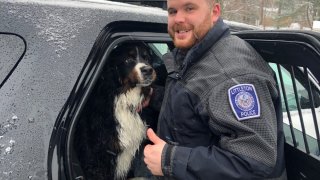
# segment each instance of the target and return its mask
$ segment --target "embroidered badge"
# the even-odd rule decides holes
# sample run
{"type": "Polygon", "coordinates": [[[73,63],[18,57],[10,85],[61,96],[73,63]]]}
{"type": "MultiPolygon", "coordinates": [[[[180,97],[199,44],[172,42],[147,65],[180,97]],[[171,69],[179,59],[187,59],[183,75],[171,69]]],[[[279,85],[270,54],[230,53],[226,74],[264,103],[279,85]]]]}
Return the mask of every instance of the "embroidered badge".
{"type": "Polygon", "coordinates": [[[240,84],[232,87],[228,90],[228,93],[230,105],[235,115],[239,121],[247,119],[255,118],[256,117],[260,117],[260,105],[258,97],[255,89],[253,85],[251,84],[240,84]]]}

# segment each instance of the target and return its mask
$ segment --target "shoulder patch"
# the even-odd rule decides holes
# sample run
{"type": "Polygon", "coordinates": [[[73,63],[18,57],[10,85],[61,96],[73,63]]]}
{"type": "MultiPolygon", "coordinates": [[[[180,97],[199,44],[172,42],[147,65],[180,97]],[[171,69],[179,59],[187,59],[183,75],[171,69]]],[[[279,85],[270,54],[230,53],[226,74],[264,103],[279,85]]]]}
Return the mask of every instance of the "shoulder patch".
{"type": "Polygon", "coordinates": [[[230,105],[235,115],[239,121],[253,118],[260,117],[260,105],[259,101],[254,85],[250,84],[239,84],[232,87],[228,89],[228,94],[230,105]]]}

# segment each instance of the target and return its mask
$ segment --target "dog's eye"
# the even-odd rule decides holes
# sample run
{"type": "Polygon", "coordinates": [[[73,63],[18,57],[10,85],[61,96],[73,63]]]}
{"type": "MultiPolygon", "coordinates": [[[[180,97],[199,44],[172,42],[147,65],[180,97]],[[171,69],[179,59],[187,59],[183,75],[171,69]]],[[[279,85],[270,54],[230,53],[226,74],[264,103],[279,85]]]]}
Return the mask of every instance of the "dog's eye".
{"type": "Polygon", "coordinates": [[[128,59],[127,59],[123,62],[126,64],[128,64],[134,62],[134,60],[130,58],[128,59]]]}
{"type": "Polygon", "coordinates": [[[145,61],[150,62],[151,59],[149,54],[148,53],[144,53],[142,56],[142,57],[145,61]]]}
{"type": "Polygon", "coordinates": [[[129,53],[129,56],[136,56],[136,51],[135,50],[131,50],[129,53]]]}

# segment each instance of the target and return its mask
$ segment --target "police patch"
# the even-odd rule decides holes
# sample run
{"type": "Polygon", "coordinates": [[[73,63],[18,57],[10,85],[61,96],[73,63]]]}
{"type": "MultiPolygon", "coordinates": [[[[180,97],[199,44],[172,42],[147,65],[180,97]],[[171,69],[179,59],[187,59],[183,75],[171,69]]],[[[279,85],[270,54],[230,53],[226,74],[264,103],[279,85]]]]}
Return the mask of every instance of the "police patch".
{"type": "Polygon", "coordinates": [[[256,117],[260,117],[260,105],[258,97],[255,89],[253,85],[251,84],[239,84],[229,88],[228,93],[230,105],[235,115],[239,121],[247,119],[255,118],[256,117]]]}

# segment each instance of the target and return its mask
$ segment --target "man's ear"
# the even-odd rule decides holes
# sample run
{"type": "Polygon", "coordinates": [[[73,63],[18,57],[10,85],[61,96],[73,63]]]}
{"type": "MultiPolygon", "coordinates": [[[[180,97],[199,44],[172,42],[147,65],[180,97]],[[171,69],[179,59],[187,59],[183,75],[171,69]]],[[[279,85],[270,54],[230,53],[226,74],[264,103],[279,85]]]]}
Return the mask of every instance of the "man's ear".
{"type": "Polygon", "coordinates": [[[216,22],[219,18],[221,14],[221,8],[220,3],[216,2],[213,3],[212,11],[212,15],[211,19],[212,17],[212,21],[215,25],[216,22]]]}

